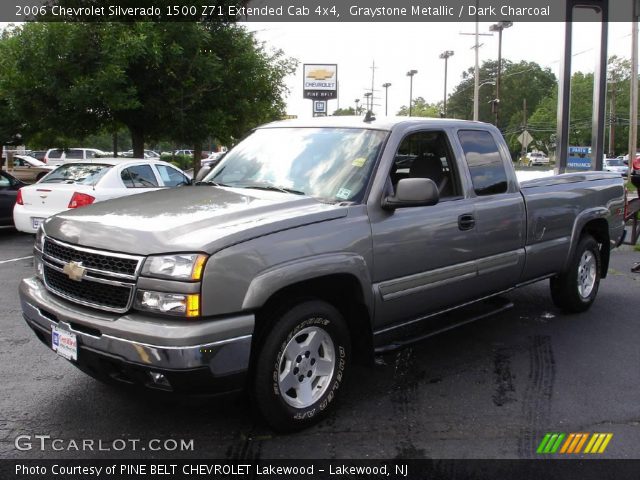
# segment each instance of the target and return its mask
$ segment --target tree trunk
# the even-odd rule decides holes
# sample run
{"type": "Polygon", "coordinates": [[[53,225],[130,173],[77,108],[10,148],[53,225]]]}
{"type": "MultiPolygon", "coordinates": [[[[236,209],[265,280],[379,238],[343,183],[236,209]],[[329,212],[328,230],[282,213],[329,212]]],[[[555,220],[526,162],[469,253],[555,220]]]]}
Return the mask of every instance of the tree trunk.
{"type": "Polygon", "coordinates": [[[196,178],[196,176],[199,170],[201,165],[202,149],[202,143],[197,141],[194,145],[193,162],[193,178],[196,178]]]}
{"type": "Polygon", "coordinates": [[[118,157],[118,135],[117,131],[114,131],[112,135],[112,143],[113,153],[113,157],[118,157]]]}
{"type": "Polygon", "coordinates": [[[144,158],[144,132],[142,128],[134,127],[129,128],[131,135],[132,140],[133,156],[135,158],[144,158]]]}

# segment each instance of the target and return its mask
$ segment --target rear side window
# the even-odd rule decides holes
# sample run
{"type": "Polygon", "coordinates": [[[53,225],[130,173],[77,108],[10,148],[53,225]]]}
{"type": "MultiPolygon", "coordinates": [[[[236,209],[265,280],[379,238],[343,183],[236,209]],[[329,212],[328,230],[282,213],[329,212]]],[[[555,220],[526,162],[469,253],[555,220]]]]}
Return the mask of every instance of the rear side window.
{"type": "Polygon", "coordinates": [[[457,133],[465,154],[466,161],[471,174],[472,181],[475,193],[479,196],[497,194],[506,192],[508,187],[507,176],[503,161],[498,149],[498,147],[491,134],[487,131],[475,130],[462,130],[457,133]]]}
{"type": "Polygon", "coordinates": [[[65,157],[67,160],[72,159],[83,159],[83,154],[82,150],[68,150],[66,153],[66,157],[65,157]]]}
{"type": "Polygon", "coordinates": [[[60,149],[56,149],[49,152],[48,158],[53,159],[57,159],[61,158],[62,152],[62,150],[60,149]]]}
{"type": "Polygon", "coordinates": [[[151,167],[148,165],[135,165],[137,166],[132,166],[125,169],[121,172],[121,177],[124,183],[127,188],[145,188],[158,187],[157,181],[151,167]]]}
{"type": "Polygon", "coordinates": [[[189,183],[188,179],[181,173],[177,170],[171,167],[164,165],[155,165],[165,186],[173,187],[181,185],[185,185],[189,183]]]}

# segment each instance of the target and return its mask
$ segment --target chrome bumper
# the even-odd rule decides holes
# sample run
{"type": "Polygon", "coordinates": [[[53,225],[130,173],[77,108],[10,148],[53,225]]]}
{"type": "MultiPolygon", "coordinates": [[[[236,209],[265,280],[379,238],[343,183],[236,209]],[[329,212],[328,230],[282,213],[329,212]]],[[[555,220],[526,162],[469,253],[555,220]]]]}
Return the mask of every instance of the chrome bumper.
{"type": "MultiPolygon", "coordinates": [[[[177,371],[182,370],[192,370],[206,367],[215,378],[245,372],[249,365],[252,335],[246,334],[220,339],[222,332],[218,331],[214,341],[201,343],[189,344],[188,338],[182,337],[176,342],[184,345],[156,345],[128,339],[99,331],[99,325],[87,326],[86,316],[83,320],[81,311],[77,316],[77,323],[69,314],[75,310],[69,305],[65,311],[61,311],[59,302],[53,302],[49,305],[40,303],[43,299],[33,294],[33,279],[28,279],[22,282],[31,282],[30,288],[21,288],[20,293],[23,315],[29,326],[40,334],[41,341],[48,339],[50,344],[51,331],[54,326],[68,330],[76,335],[79,350],[78,363],[82,365],[82,350],[86,349],[97,355],[103,354],[107,357],[143,367],[177,371]]],[[[246,321],[246,316],[238,316],[238,322],[246,321]]],[[[221,321],[233,323],[233,318],[228,318],[221,321]]],[[[51,295],[45,291],[37,293],[51,295]]],[[[200,330],[198,338],[203,338],[200,330]]]]}

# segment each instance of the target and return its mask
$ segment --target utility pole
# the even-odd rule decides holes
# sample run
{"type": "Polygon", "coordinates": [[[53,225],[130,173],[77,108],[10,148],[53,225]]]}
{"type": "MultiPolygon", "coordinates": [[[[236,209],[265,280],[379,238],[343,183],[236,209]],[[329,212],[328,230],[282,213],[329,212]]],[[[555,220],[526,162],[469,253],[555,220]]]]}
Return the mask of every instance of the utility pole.
{"type": "Polygon", "coordinates": [[[370,110],[373,110],[374,96],[374,91],[375,71],[376,67],[375,66],[375,60],[373,60],[372,63],[372,67],[370,67],[372,71],[371,82],[371,90],[370,88],[371,96],[371,103],[370,110]]]}
{"type": "MultiPolygon", "coordinates": [[[[527,105],[526,98],[524,98],[523,101],[523,133],[527,131],[527,105]]],[[[525,156],[526,154],[527,148],[525,143],[524,142],[522,143],[521,158],[525,156]]]]}
{"type": "Polygon", "coordinates": [[[638,23],[637,19],[639,13],[637,3],[634,9],[634,13],[632,25],[632,48],[631,69],[630,92],[630,117],[629,140],[629,159],[628,180],[630,177],[637,151],[637,131],[638,109],[638,23]]]}
{"type": "Polygon", "coordinates": [[[504,29],[512,26],[513,22],[506,21],[502,21],[497,23],[490,26],[490,31],[496,31],[499,33],[498,50],[498,67],[496,79],[496,95],[493,103],[493,107],[495,116],[495,126],[498,127],[499,115],[500,91],[500,85],[502,66],[502,33],[504,29]]]}
{"type": "Polygon", "coordinates": [[[475,35],[475,42],[472,48],[475,49],[474,85],[474,109],[473,120],[477,122],[479,115],[479,90],[480,86],[479,77],[479,48],[483,45],[479,43],[479,36],[492,36],[492,34],[479,34],[479,24],[478,13],[479,0],[476,0],[475,4],[476,8],[476,12],[475,33],[460,33],[463,35],[475,35]]]}
{"type": "Polygon", "coordinates": [[[616,88],[616,82],[612,80],[611,85],[610,101],[609,124],[609,143],[608,152],[609,158],[615,158],[615,134],[616,112],[616,107],[615,105],[617,89],[616,88]]]}

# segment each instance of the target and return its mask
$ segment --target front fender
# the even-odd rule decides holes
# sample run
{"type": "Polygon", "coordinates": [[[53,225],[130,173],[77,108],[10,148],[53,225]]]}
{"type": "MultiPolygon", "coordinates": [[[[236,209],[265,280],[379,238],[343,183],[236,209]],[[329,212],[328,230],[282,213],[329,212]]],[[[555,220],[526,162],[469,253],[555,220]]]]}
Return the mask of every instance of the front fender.
{"type": "Polygon", "coordinates": [[[263,271],[252,280],[244,298],[242,309],[247,310],[257,309],[264,305],[271,296],[284,288],[306,281],[322,277],[340,274],[350,275],[356,278],[361,287],[364,302],[372,318],[373,312],[373,295],[369,270],[363,257],[352,253],[328,253],[295,260],[278,265],[263,271]]]}

